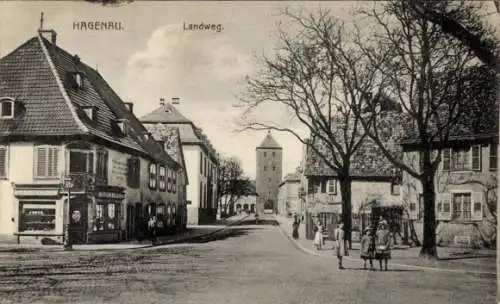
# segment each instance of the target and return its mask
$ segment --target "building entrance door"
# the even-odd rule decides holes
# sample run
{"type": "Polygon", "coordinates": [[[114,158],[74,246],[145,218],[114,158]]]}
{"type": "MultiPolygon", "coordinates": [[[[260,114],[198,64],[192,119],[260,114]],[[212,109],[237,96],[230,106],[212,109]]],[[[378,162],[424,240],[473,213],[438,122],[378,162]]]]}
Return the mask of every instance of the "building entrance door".
{"type": "Polygon", "coordinates": [[[69,227],[68,231],[71,240],[73,244],[82,244],[87,242],[88,211],[88,206],[89,200],[83,195],[76,195],[71,197],[70,201],[69,220],[69,227]]]}

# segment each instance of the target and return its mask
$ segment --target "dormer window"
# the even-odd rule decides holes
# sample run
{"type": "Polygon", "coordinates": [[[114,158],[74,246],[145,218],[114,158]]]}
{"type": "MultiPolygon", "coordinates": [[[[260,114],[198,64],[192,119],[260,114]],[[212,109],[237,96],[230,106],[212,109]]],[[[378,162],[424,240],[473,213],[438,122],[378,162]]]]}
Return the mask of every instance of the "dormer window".
{"type": "Polygon", "coordinates": [[[94,121],[96,119],[97,109],[95,107],[91,106],[87,106],[82,108],[85,113],[90,120],[94,121]]]}
{"type": "Polygon", "coordinates": [[[0,118],[4,119],[13,118],[14,116],[14,100],[9,98],[5,98],[0,100],[0,118]]]}
{"type": "Polygon", "coordinates": [[[165,146],[165,141],[161,140],[157,140],[156,142],[160,145],[163,150],[165,146]]]}
{"type": "Polygon", "coordinates": [[[67,78],[68,84],[71,88],[76,89],[82,89],[83,87],[83,80],[84,76],[83,73],[79,72],[70,72],[67,74],[67,78]]]}
{"type": "Polygon", "coordinates": [[[128,126],[128,122],[127,119],[118,119],[115,121],[116,123],[117,128],[120,133],[120,135],[124,136],[127,135],[128,126]]]}
{"type": "Polygon", "coordinates": [[[81,74],[79,73],[75,73],[74,76],[76,87],[79,88],[79,89],[83,87],[83,78],[81,74]]]}

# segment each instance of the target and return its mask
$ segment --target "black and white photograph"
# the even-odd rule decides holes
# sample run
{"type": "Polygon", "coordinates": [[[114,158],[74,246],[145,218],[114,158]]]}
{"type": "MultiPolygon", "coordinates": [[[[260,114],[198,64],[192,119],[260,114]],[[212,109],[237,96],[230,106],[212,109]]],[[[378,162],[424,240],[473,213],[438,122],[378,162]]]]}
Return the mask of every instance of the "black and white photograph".
{"type": "Polygon", "coordinates": [[[170,1],[109,0],[39,1],[0,1],[0,303],[83,303],[294,304],[373,303],[500,304],[497,255],[499,119],[500,1],[443,0],[333,1],[170,1]]]}

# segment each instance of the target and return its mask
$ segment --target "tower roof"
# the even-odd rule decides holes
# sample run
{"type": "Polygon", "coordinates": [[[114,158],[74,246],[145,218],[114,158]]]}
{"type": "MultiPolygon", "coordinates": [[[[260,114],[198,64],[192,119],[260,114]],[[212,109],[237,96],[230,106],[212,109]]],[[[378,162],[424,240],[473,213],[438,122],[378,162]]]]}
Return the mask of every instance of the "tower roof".
{"type": "Polygon", "coordinates": [[[272,136],[270,131],[269,130],[266,136],[259,146],[258,145],[257,149],[282,149],[282,148],[278,143],[272,136]]]}
{"type": "Polygon", "coordinates": [[[144,123],[191,123],[191,121],[184,116],[170,103],[166,103],[166,104],[145,115],[140,119],[144,123]]]}

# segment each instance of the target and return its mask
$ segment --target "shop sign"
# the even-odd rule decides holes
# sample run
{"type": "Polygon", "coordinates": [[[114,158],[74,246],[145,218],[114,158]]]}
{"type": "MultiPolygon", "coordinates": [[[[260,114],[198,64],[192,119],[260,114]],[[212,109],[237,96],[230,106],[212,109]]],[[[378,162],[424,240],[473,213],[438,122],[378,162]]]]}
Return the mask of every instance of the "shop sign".
{"type": "Polygon", "coordinates": [[[125,198],[125,194],[122,193],[112,192],[99,191],[96,196],[96,197],[100,198],[113,199],[122,200],[125,198]]]}

